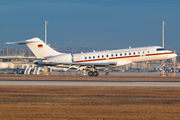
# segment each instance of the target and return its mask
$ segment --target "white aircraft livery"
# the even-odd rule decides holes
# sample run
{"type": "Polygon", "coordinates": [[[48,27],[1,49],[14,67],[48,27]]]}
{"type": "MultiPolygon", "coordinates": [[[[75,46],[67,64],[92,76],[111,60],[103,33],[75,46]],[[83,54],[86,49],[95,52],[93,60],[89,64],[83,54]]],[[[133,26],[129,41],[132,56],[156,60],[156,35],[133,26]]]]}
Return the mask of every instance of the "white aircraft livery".
{"type": "Polygon", "coordinates": [[[34,38],[24,41],[12,42],[8,42],[5,44],[17,44],[22,45],[26,44],[34,54],[39,60],[39,61],[34,63],[40,66],[54,66],[63,68],[74,69],[82,71],[88,71],[88,75],[91,76],[98,76],[99,74],[98,70],[113,67],[121,66],[129,64],[136,62],[148,61],[159,60],[164,60],[172,58],[178,56],[174,52],[170,51],[159,46],[143,47],[136,48],[122,49],[112,50],[100,51],[96,52],[96,51],[84,53],[71,54],[69,53],[61,53],[56,51],[46,44],[41,40],[38,38],[34,38]]]}

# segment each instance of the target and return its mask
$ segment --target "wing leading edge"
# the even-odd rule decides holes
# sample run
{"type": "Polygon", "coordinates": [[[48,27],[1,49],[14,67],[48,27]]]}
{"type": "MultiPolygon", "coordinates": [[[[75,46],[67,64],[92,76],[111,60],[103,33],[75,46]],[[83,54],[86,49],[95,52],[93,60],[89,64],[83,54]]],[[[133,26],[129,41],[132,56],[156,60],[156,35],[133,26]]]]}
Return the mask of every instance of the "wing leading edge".
{"type": "Polygon", "coordinates": [[[133,63],[131,62],[133,61],[125,60],[118,60],[120,61],[115,61],[103,63],[88,62],[86,63],[75,63],[71,62],[73,63],[69,62],[53,62],[45,61],[47,62],[40,61],[33,63],[36,64],[40,66],[50,66],[63,67],[67,67],[72,68],[72,66],[76,66],[76,68],[85,67],[83,68],[87,67],[85,68],[94,67],[103,69],[101,68],[105,67],[103,68],[107,67],[105,68],[110,67],[114,67],[121,66],[129,64],[133,63]]]}
{"type": "Polygon", "coordinates": [[[73,65],[77,65],[82,66],[82,65],[87,66],[92,66],[90,65],[97,66],[105,66],[114,65],[118,64],[114,62],[106,63],[75,63],[61,62],[35,62],[34,64],[46,66],[52,66],[65,65],[71,65],[69,66],[73,65]]]}

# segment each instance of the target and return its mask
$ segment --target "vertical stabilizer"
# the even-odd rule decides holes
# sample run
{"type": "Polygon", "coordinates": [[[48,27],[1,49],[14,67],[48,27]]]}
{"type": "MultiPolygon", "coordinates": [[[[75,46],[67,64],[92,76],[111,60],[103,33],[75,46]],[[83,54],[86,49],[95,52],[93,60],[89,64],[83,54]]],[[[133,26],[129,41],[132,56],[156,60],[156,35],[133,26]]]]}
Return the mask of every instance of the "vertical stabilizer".
{"type": "Polygon", "coordinates": [[[60,55],[60,54],[64,54],[65,53],[61,53],[56,51],[46,44],[41,40],[40,39],[36,37],[37,38],[33,38],[25,41],[12,42],[8,42],[5,44],[17,44],[15,43],[22,45],[26,44],[29,48],[39,60],[40,57],[41,59],[46,57],[60,55]]]}

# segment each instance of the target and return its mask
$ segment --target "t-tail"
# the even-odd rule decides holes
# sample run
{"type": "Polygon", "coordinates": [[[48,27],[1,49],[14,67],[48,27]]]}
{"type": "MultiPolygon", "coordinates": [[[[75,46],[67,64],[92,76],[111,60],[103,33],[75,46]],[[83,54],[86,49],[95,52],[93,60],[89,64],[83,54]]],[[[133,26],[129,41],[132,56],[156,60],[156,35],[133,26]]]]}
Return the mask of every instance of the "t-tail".
{"type": "Polygon", "coordinates": [[[38,59],[42,59],[46,57],[60,55],[60,54],[64,54],[65,53],[61,53],[56,51],[46,44],[41,40],[38,38],[36,37],[25,41],[9,42],[5,43],[8,44],[16,44],[23,45],[27,45],[29,48],[34,54],[38,59]]]}

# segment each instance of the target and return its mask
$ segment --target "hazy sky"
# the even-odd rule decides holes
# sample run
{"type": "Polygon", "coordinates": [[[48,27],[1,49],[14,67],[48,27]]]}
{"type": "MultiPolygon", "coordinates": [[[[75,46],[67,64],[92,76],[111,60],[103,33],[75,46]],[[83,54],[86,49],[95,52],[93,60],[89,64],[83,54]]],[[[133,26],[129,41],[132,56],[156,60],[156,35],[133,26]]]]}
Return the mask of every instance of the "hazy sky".
{"type": "Polygon", "coordinates": [[[0,47],[5,47],[4,43],[8,41],[21,41],[29,39],[34,37],[38,37],[44,41],[44,20],[50,21],[47,27],[48,39],[48,43],[52,44],[52,46],[63,46],[78,47],[82,46],[89,47],[97,47],[101,46],[112,49],[117,48],[128,48],[128,46],[135,47],[152,46],[156,45],[161,46],[161,41],[162,37],[161,30],[162,26],[161,25],[162,20],[166,21],[165,30],[165,47],[170,49],[174,48],[176,49],[180,48],[180,0],[2,0],[0,2],[0,47]]]}

